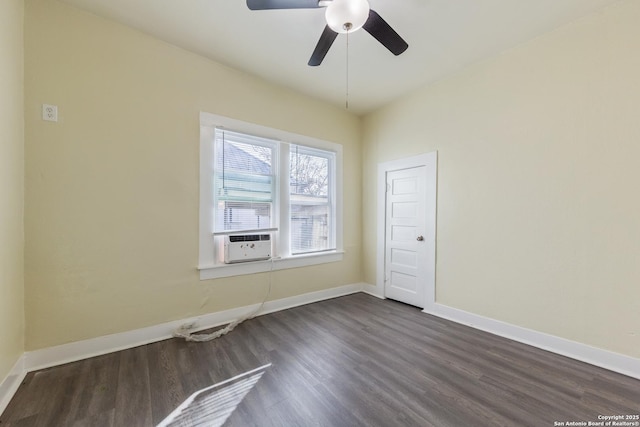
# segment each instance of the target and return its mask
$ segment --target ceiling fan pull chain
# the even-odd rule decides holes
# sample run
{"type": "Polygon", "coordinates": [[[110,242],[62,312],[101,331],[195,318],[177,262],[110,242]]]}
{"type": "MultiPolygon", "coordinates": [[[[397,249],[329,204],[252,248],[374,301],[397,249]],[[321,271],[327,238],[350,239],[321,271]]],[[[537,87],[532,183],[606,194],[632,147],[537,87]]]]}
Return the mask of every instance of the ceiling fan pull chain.
{"type": "Polygon", "coordinates": [[[349,105],[349,31],[347,31],[346,36],[346,88],[345,103],[345,107],[348,111],[349,105]]]}

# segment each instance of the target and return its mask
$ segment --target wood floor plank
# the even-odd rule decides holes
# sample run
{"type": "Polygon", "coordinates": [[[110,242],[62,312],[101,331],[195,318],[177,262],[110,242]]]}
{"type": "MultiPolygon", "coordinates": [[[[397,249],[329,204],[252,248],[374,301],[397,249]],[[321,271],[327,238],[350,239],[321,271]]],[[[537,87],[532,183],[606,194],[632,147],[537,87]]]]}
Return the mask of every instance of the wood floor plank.
{"type": "Polygon", "coordinates": [[[82,374],[84,393],[81,393],[81,402],[77,417],[78,420],[89,418],[95,415],[104,413],[114,408],[116,400],[120,354],[118,352],[95,357],[87,360],[87,365],[88,369],[82,370],[82,374]]]}
{"type": "Polygon", "coordinates": [[[151,405],[151,398],[149,372],[147,353],[148,347],[143,346],[121,351],[117,385],[117,390],[114,411],[114,426],[144,427],[152,424],[151,405]]]}
{"type": "Polygon", "coordinates": [[[41,372],[31,372],[28,373],[5,410],[0,416],[0,420],[6,423],[11,422],[15,423],[24,418],[36,419],[42,407],[40,403],[46,396],[46,388],[38,386],[45,383],[39,381],[41,377],[37,375],[41,372]]]}
{"type": "MultiPolygon", "coordinates": [[[[110,410],[93,414],[85,418],[80,419],[76,421],[72,424],[69,424],[73,427],[113,427],[120,426],[114,422],[115,415],[115,409],[110,410]]],[[[131,424],[119,424],[124,426],[128,426],[131,424]]]]}
{"type": "Polygon", "coordinates": [[[176,350],[185,344],[175,341],[177,340],[169,340],[151,344],[147,349],[151,398],[151,410],[153,426],[159,423],[165,418],[178,406],[184,401],[188,395],[184,392],[178,372],[176,360],[176,350]]]}
{"type": "Polygon", "coordinates": [[[241,324],[231,333],[211,342],[191,343],[173,339],[28,374],[0,419],[0,427],[67,426],[154,426],[195,391],[267,364],[272,365],[230,416],[226,425],[233,427],[298,426],[407,426],[436,427],[553,426],[555,421],[596,421],[599,414],[640,414],[640,381],[423,313],[414,307],[361,294],[347,296],[261,316],[241,324]]]}

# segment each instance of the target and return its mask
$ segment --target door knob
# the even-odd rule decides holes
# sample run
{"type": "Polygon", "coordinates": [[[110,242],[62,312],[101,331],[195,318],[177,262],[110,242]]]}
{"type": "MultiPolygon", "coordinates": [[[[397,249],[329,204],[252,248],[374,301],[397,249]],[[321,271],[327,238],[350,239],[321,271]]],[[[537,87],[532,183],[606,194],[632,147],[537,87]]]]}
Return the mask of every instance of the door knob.
{"type": "Polygon", "coordinates": [[[423,241],[424,239],[425,238],[421,235],[417,237],[417,241],[423,241]]]}

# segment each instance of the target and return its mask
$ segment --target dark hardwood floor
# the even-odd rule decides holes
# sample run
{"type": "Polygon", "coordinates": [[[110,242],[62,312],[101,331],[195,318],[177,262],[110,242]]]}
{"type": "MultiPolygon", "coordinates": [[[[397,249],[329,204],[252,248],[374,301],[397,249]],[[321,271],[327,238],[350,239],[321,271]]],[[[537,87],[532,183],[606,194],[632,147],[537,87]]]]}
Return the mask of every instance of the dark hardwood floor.
{"type": "Polygon", "coordinates": [[[359,293],[262,316],[245,322],[228,335],[208,343],[190,343],[173,339],[30,373],[0,418],[0,427],[53,426],[153,426],[161,421],[193,392],[268,363],[273,364],[226,422],[228,426],[553,426],[555,422],[580,421],[598,421],[598,415],[640,415],[640,381],[425,314],[418,309],[388,300],[384,301],[359,293]]]}

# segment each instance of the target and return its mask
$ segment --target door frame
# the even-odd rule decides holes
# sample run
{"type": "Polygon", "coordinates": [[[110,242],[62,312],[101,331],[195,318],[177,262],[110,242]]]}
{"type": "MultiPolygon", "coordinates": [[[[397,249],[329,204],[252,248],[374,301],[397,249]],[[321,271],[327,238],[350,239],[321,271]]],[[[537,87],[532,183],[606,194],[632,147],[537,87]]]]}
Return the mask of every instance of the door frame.
{"type": "Polygon", "coordinates": [[[377,189],[377,247],[376,255],[377,259],[376,278],[376,292],[380,297],[385,298],[385,277],[386,219],[386,207],[387,173],[393,171],[423,166],[426,167],[425,201],[426,227],[425,239],[424,243],[427,247],[427,279],[424,306],[424,311],[431,311],[435,304],[436,230],[437,176],[437,151],[378,164],[377,189]]]}

